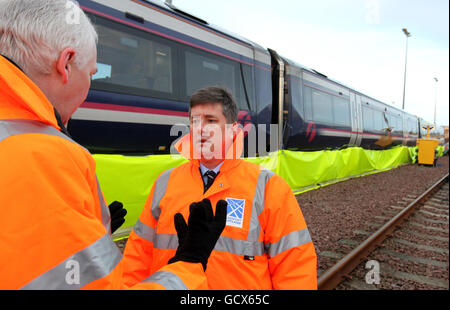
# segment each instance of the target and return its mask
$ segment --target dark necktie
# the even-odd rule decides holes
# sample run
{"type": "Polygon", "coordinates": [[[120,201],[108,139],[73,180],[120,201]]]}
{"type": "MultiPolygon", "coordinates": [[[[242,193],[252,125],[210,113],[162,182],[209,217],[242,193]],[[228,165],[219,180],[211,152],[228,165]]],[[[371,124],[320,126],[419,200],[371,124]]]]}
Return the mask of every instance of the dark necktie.
{"type": "Polygon", "coordinates": [[[206,192],[213,183],[215,178],[217,175],[214,171],[210,170],[209,170],[203,174],[207,177],[207,181],[204,188],[204,193],[206,192]]]}

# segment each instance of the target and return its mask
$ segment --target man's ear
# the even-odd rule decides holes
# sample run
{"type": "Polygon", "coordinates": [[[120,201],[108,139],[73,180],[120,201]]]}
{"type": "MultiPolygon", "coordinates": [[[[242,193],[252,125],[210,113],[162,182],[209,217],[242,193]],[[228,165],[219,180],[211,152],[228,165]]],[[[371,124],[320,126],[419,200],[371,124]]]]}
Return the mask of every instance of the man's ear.
{"type": "Polygon", "coordinates": [[[238,132],[239,128],[239,124],[238,122],[234,122],[232,125],[233,139],[235,138],[238,132]]]}
{"type": "Polygon", "coordinates": [[[60,54],[57,60],[56,65],[56,70],[60,76],[63,84],[66,84],[68,81],[74,65],[74,61],[76,52],[73,48],[65,48],[60,54]]]}

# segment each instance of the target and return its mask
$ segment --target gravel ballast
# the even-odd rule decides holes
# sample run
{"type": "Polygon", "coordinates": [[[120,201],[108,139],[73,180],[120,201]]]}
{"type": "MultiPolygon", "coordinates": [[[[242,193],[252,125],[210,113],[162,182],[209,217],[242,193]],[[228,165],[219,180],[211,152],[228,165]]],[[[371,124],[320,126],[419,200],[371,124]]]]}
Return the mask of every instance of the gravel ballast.
{"type": "MultiPolygon", "coordinates": [[[[400,208],[410,203],[413,199],[421,194],[429,187],[435,183],[449,171],[449,157],[445,156],[438,159],[437,167],[421,166],[412,164],[399,167],[395,169],[345,181],[300,194],[296,196],[308,226],[318,257],[318,274],[333,266],[341,257],[348,253],[394,215],[399,212],[400,208]]],[[[447,261],[446,268],[433,266],[425,267],[416,263],[405,262],[397,257],[386,256],[387,259],[398,260],[404,271],[415,267],[422,276],[433,275],[441,276],[439,272],[446,271],[448,282],[448,250],[447,254],[439,253],[424,254],[439,261],[447,261]]],[[[439,221],[448,222],[448,211],[438,211],[444,217],[427,214],[427,210],[434,209],[421,209],[426,211],[415,215],[417,224],[431,218],[435,223],[426,223],[430,227],[440,228],[444,226],[439,221]]],[[[448,234],[437,231],[438,240],[426,240],[427,244],[448,248],[448,234]]],[[[416,241],[421,237],[412,237],[410,233],[402,233],[406,240],[416,241]]],[[[403,289],[418,289],[413,285],[401,287],[403,289]]],[[[416,251],[407,254],[419,254],[425,250],[416,251]]],[[[433,289],[433,286],[422,286],[421,288],[433,289]]],[[[379,287],[383,289],[395,289],[395,287],[379,287]]]]}

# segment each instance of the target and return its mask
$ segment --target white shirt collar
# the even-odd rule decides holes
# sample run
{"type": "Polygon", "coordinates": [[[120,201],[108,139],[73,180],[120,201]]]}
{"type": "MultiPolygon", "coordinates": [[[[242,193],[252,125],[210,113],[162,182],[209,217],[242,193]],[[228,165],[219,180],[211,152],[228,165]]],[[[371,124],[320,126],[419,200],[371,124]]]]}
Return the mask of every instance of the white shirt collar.
{"type": "Polygon", "coordinates": [[[223,162],[221,163],[213,169],[209,169],[205,167],[205,166],[200,163],[200,170],[203,177],[204,175],[208,170],[212,170],[213,171],[217,174],[219,172],[220,168],[223,163],[223,162]]]}

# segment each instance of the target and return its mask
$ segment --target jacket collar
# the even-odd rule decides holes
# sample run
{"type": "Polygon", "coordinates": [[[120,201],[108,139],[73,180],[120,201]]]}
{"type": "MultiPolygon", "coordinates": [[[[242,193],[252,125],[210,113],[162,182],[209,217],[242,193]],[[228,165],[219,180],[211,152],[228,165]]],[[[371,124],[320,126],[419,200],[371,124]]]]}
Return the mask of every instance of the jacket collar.
{"type": "Polygon", "coordinates": [[[61,129],[56,118],[54,108],[45,95],[33,81],[27,77],[23,71],[14,63],[0,54],[0,119],[24,119],[35,120],[52,126],[59,130],[61,129]]]}
{"type": "MultiPolygon", "coordinates": [[[[225,159],[220,169],[221,172],[225,172],[230,169],[234,167],[240,163],[240,158],[242,154],[243,150],[243,143],[244,137],[243,132],[241,128],[239,128],[233,143],[230,147],[226,152],[225,159]]],[[[185,158],[189,160],[195,167],[200,168],[200,156],[196,152],[193,146],[191,139],[191,135],[187,134],[180,139],[175,145],[175,149],[185,158]]]]}
{"type": "Polygon", "coordinates": [[[3,57],[10,62],[23,72],[23,70],[18,66],[20,65],[18,65],[12,60],[6,56],[5,56],[1,54],[0,55],[1,56],[3,57]]]}

